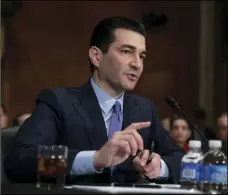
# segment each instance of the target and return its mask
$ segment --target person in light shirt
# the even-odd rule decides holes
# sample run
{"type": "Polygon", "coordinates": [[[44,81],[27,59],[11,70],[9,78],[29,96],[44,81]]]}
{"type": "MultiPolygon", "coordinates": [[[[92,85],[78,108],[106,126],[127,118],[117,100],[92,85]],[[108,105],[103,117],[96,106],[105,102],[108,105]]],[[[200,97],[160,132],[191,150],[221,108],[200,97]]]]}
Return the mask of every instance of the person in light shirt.
{"type": "Polygon", "coordinates": [[[136,183],[141,176],[150,180],[162,180],[173,183],[178,183],[181,158],[184,154],[180,147],[174,143],[167,131],[163,129],[154,105],[151,100],[129,93],[134,88],[142,73],[146,56],[146,34],[143,26],[138,22],[125,17],[110,17],[102,20],[96,25],[91,37],[88,54],[91,72],[91,76],[83,86],[67,88],[44,89],[37,98],[35,110],[30,118],[25,121],[20,128],[11,151],[4,162],[4,170],[11,181],[20,182],[35,182],[37,171],[37,145],[65,145],[69,147],[68,155],[67,182],[87,184],[116,182],[121,183],[136,183]],[[152,140],[155,144],[153,153],[151,147],[152,140]],[[150,156],[154,159],[146,163],[150,156]]]}

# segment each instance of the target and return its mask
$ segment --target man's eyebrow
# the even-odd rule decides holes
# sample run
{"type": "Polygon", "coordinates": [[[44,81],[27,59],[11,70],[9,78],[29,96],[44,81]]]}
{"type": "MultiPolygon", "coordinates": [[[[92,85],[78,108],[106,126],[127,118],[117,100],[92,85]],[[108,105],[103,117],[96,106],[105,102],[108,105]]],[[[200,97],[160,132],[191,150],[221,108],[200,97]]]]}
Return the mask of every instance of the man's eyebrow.
{"type": "Polygon", "coordinates": [[[128,48],[134,50],[136,49],[136,47],[132,45],[126,44],[125,44],[120,47],[122,48],[128,48]]]}
{"type": "MultiPolygon", "coordinates": [[[[134,50],[136,50],[136,47],[132,45],[126,44],[125,44],[120,47],[122,48],[128,48],[134,50]]],[[[141,54],[146,55],[146,51],[142,51],[141,54]]]]}

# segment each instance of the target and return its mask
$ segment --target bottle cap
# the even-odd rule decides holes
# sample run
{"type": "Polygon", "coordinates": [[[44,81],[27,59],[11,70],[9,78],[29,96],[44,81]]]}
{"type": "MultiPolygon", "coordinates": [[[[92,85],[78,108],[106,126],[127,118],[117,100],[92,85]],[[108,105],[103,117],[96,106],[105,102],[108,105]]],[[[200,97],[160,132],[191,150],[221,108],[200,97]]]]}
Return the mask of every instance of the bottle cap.
{"type": "Polygon", "coordinates": [[[209,147],[215,148],[213,147],[217,148],[221,148],[222,147],[222,143],[221,140],[209,140],[209,147]]]}
{"type": "Polygon", "coordinates": [[[201,146],[201,141],[197,140],[190,140],[189,143],[189,147],[192,148],[200,148],[201,146]]]}

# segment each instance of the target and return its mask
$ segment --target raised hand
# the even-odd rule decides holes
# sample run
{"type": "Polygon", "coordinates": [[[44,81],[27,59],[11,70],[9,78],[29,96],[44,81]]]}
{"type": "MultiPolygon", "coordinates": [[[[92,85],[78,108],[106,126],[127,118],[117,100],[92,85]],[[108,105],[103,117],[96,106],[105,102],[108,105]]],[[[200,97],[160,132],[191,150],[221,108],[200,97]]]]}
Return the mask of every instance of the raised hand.
{"type": "Polygon", "coordinates": [[[105,145],[99,150],[95,153],[94,158],[94,168],[99,169],[112,166],[117,165],[125,161],[130,155],[135,156],[138,149],[143,151],[144,147],[143,140],[138,131],[139,130],[143,128],[149,127],[151,123],[149,122],[142,122],[138,123],[133,123],[126,128],[125,130],[116,132],[113,135],[105,145]]]}

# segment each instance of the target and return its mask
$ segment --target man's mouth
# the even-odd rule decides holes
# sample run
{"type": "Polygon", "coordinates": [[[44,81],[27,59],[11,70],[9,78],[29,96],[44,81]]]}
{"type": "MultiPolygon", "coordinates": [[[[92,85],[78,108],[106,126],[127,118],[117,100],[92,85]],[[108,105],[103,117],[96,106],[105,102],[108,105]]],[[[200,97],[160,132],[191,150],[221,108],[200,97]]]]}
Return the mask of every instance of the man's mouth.
{"type": "Polygon", "coordinates": [[[138,77],[137,74],[131,73],[132,74],[127,74],[128,79],[132,81],[136,81],[138,77]]]}

